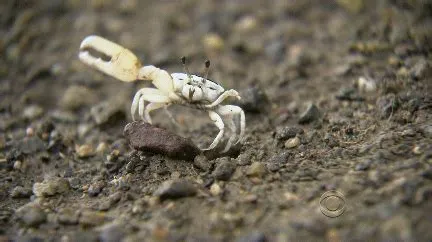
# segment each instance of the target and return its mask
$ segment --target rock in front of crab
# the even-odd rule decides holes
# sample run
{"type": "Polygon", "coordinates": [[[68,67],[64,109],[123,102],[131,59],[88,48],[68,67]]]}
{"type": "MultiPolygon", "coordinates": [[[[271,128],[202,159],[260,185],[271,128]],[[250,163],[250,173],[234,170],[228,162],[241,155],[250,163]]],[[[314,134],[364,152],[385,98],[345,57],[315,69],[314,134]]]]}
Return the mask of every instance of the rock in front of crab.
{"type": "Polygon", "coordinates": [[[154,126],[148,123],[141,121],[135,121],[125,126],[124,135],[128,141],[131,147],[137,150],[165,155],[172,158],[186,160],[193,160],[196,155],[200,154],[200,149],[191,141],[168,131],[154,126]]]}

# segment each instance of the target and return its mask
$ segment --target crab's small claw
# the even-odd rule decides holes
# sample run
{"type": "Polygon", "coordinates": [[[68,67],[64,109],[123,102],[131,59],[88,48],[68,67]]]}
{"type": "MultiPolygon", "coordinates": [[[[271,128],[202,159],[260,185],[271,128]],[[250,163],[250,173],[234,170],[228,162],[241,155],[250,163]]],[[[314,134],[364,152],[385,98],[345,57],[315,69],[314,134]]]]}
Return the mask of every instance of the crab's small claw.
{"type": "Polygon", "coordinates": [[[138,58],[129,50],[113,42],[101,37],[93,35],[87,37],[81,42],[79,56],[80,60],[88,65],[97,69],[124,82],[131,82],[137,80],[139,71],[141,64],[138,58]],[[111,60],[106,61],[99,57],[94,57],[88,50],[94,50],[108,57],[111,60]]]}

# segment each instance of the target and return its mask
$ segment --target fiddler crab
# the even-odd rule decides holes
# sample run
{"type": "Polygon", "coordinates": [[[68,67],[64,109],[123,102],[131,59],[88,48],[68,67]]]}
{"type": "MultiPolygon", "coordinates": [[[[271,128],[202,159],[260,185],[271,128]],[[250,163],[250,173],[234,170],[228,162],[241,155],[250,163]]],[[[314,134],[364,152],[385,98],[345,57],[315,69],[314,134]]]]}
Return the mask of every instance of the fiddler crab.
{"type": "Polygon", "coordinates": [[[181,60],[185,73],[169,73],[152,65],[143,66],[137,57],[129,50],[117,44],[99,36],[88,36],[82,42],[80,46],[79,59],[86,64],[102,72],[125,82],[132,82],[138,80],[149,80],[157,88],[142,88],[134,96],[131,107],[131,115],[134,122],[137,111],[143,121],[153,124],[149,112],[163,107],[173,122],[174,119],[167,109],[171,104],[178,104],[193,108],[207,111],[211,120],[213,121],[219,130],[218,134],[208,148],[202,150],[212,150],[218,145],[224,135],[225,125],[231,130],[232,134],[228,140],[224,149],[222,152],[227,152],[232,146],[242,141],[245,131],[245,116],[244,112],[240,107],[232,105],[220,105],[224,100],[229,97],[241,98],[238,92],[232,89],[225,91],[223,87],[207,78],[210,65],[210,61],[205,61],[205,73],[204,77],[190,74],[186,64],[186,58],[182,56],[181,60]],[[106,61],[91,54],[88,50],[93,50],[107,56],[110,60],[106,61]],[[235,117],[239,117],[240,130],[238,134],[238,128],[235,122],[235,117]],[[150,102],[146,107],[145,102],[150,102]]]}

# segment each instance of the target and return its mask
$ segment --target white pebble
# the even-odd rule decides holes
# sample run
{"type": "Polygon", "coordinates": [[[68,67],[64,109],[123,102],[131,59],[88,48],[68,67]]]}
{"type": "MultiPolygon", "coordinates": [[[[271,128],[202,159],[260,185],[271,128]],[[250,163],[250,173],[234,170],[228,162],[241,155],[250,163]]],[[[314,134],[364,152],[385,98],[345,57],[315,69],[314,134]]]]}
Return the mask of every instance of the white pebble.
{"type": "Polygon", "coordinates": [[[292,138],[288,139],[285,143],[285,147],[289,149],[297,147],[300,143],[300,139],[297,137],[292,138]]]}

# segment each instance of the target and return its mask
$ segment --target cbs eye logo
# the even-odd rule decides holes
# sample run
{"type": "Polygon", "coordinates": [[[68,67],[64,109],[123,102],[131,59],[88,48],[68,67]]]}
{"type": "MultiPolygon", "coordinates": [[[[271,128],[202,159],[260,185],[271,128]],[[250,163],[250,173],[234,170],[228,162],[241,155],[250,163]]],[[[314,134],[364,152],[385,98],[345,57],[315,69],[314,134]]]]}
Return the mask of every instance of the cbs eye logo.
{"type": "Polygon", "coordinates": [[[345,203],[345,199],[344,195],[340,192],[335,190],[331,190],[324,193],[321,197],[319,201],[320,209],[323,214],[328,217],[334,218],[339,216],[343,214],[346,208],[345,203]]]}

